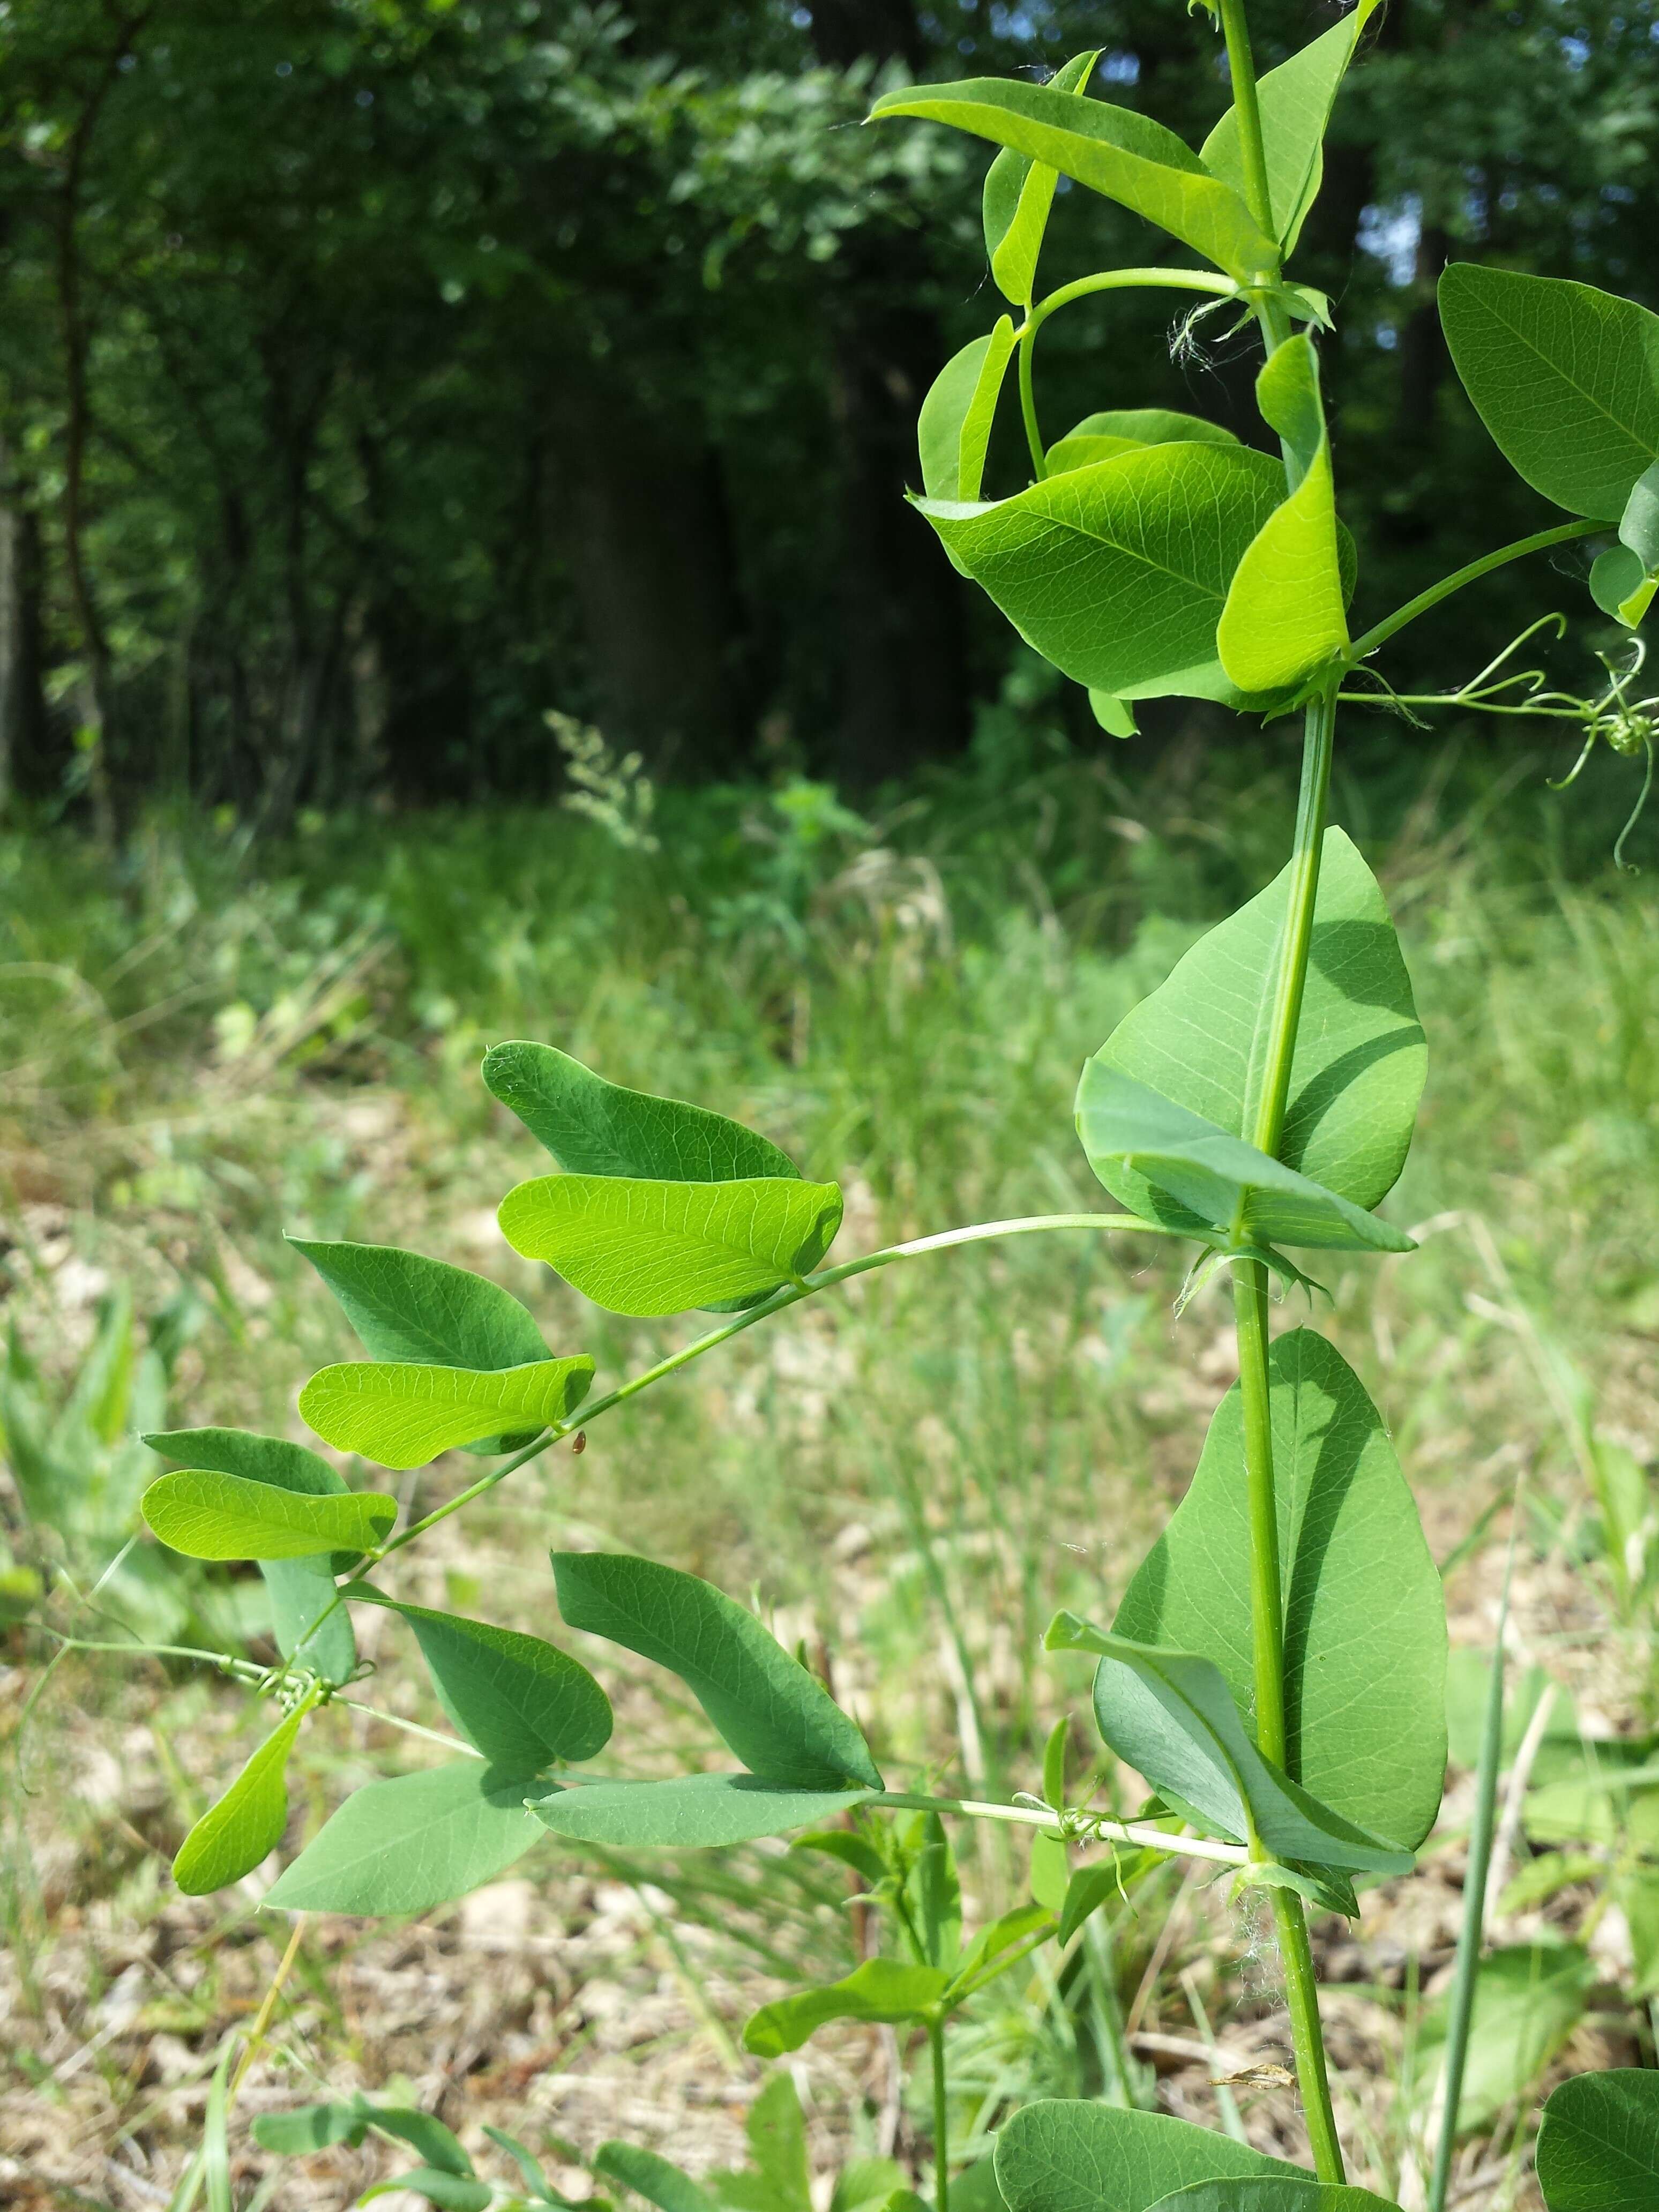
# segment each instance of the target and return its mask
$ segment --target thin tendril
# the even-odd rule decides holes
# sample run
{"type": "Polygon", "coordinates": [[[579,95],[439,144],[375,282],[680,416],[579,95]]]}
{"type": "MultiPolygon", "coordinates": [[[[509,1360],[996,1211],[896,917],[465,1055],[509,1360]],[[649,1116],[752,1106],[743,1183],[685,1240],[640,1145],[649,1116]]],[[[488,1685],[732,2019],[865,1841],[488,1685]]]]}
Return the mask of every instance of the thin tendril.
{"type": "Polygon", "coordinates": [[[1625,872],[1639,873],[1641,869],[1635,864],[1626,862],[1623,858],[1625,844],[1632,831],[1636,826],[1644,809],[1655,780],[1655,749],[1651,736],[1643,738],[1646,763],[1644,781],[1636,804],[1614,846],[1613,856],[1615,866],[1625,872]]]}
{"type": "Polygon", "coordinates": [[[1547,788],[1559,793],[1569,789],[1577,781],[1589,760],[1599,734],[1597,727],[1593,725],[1576,763],[1569,772],[1560,779],[1547,779],[1547,788]]]}

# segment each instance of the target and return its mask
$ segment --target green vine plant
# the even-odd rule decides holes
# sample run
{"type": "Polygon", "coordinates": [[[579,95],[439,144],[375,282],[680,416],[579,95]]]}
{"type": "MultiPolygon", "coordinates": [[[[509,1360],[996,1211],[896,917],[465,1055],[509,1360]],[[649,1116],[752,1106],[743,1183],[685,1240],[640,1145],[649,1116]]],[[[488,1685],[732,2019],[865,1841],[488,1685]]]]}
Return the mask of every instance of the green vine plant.
{"type": "MultiPolygon", "coordinates": [[[[1425,1042],[1384,896],[1352,842],[1327,818],[1339,702],[1560,714],[1651,765],[1655,702],[1631,700],[1632,665],[1583,702],[1493,667],[1454,694],[1398,692],[1374,659],[1420,614],[1504,564],[1577,540],[1603,542],[1588,580],[1597,608],[1633,637],[1659,583],[1659,316],[1589,287],[1467,262],[1445,270],[1440,310],[1456,370],[1491,434],[1524,480],[1570,518],[1486,555],[1355,635],[1355,547],[1340,520],[1317,357],[1330,303],[1285,273],[1322,179],[1322,138],[1376,0],[1358,7],[1258,82],[1243,0],[1218,0],[1233,100],[1198,153],[1150,118],[1091,96],[1096,55],[1081,54],[1047,85],[986,79],[884,94],[872,119],[951,125],[997,146],[983,191],[989,264],[1006,312],[944,367],[920,411],[921,514],[1031,647],[1087,690],[1105,732],[1132,736],[1138,702],[1176,695],[1304,724],[1299,805],[1287,864],[1121,1022],[1081,1071],[1075,1127],[1109,1209],[963,1225],[829,1265],[843,1201],[762,1135],[705,1109],[618,1087],[547,1043],[498,1044],[482,1079],[556,1165],[509,1190],[498,1215],[507,1243],[611,1313],[650,1319],[708,1311],[704,1334],[596,1396],[590,1357],[550,1350],[529,1310],[493,1281],[388,1245],[301,1242],[368,1355],[311,1376],[299,1409],[335,1452],[406,1472],[458,1449],[488,1462],[456,1496],[400,1527],[398,1503],[294,1442],[210,1427],[149,1438],[174,1465],[143,1498],[154,1535],[189,1559],[260,1563],[283,1661],[266,1674],[205,1651],[277,1709],[276,1729],[182,1844],[173,1873],[185,1892],[214,1892],[257,1868],[284,1836],[286,1759],[355,1683],[356,1608],[389,1610],[416,1639],[449,1723],[447,1761],[350,1795],[264,1895],[270,1912],[419,1914],[493,1878],[546,1835],[608,1848],[713,1849],[793,1833],[848,1862],[897,1930],[897,1951],[757,2014],[748,2047],[775,2057],[835,2019],[892,2022],[929,2054],[937,2101],[932,2204],[950,2212],[945,2024],[975,1988],[1048,1942],[1070,1944],[1091,1911],[1149,1868],[1182,1859],[1270,1910],[1284,1976],[1312,2171],[1183,2121],[1099,2102],[1039,2101],[1006,2119],[990,2168],[956,2179],[964,2200],[1034,2212],[1075,2204],[1123,2212],[1361,2212],[1382,2201],[1350,2187],[1328,2073],[1308,1911],[1356,1913],[1355,1883],[1407,1875],[1437,1814],[1445,1771],[1446,1624],[1441,1583],[1381,1414],[1340,1353],[1310,1326],[1269,1334],[1270,1290],[1325,1254],[1406,1255],[1413,1240],[1378,1212],[1405,1164],[1425,1073],[1425,1042]],[[1107,1625],[1060,1613],[1046,1646],[1091,1671],[1094,1725],[1149,1796],[1131,1820],[1067,1791],[1062,1729],[1036,1791],[992,1803],[888,1788],[860,1727],[749,1609],[706,1581],[641,1556],[566,1551],[550,1562],[562,1620],[677,1674],[732,1753],[731,1770],[648,1779],[602,1765],[613,1714],[595,1676],[548,1640],[397,1600],[378,1578],[396,1556],[563,1439],[737,1338],[864,1273],[1008,1237],[1172,1238],[1193,1255],[1192,1279],[1231,1279],[1240,1378],[1218,1407],[1191,1486],[1107,1625]],[[1153,408],[1093,413],[1052,443],[1039,425],[1036,341],[1049,317],[1085,296],[1164,287],[1261,334],[1257,400],[1274,456],[1195,417],[1153,408]],[[1060,176],[1133,211],[1194,262],[1107,270],[1039,295],[1042,234],[1060,176]],[[1040,1896],[964,1945],[947,1825],[978,1820],[1031,1830],[1040,1896]],[[993,420],[1012,380],[1031,481],[991,497],[983,483],[993,420]]],[[[1550,2102],[1537,2156],[1552,2212],[1659,2202],[1659,2074],[1640,2071],[1569,2082],[1550,2102]]],[[[673,2212],[710,2201],[678,2170],[611,2146],[610,2176],[673,2212]]],[[[441,2205],[501,2201],[434,2135],[411,2185],[441,2205]]],[[[295,2148],[387,2124],[376,2108],[320,2107],[276,2140],[295,2148]]],[[[509,2144],[532,2201],[554,2201],[528,2155],[509,2144]]]]}

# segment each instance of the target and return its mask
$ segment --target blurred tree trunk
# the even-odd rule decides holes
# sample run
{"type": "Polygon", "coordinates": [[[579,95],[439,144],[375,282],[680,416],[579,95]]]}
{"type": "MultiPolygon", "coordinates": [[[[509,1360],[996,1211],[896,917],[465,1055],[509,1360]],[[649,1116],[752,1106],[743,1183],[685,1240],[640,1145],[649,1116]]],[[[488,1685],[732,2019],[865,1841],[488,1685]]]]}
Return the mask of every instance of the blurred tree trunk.
{"type": "Polygon", "coordinates": [[[561,388],[550,406],[553,440],[552,506],[591,662],[600,726],[611,743],[638,747],[659,773],[731,775],[748,757],[752,735],[738,683],[742,629],[722,489],[714,457],[694,437],[679,438],[616,388],[585,380],[561,388]]]}
{"type": "Polygon", "coordinates": [[[0,812],[12,795],[30,799],[49,798],[60,789],[68,757],[51,757],[41,682],[41,546],[37,516],[18,499],[9,480],[8,453],[0,438],[0,812]]]}
{"type": "MultiPolygon", "coordinates": [[[[918,478],[915,426],[921,401],[945,356],[937,316],[915,301],[926,296],[930,273],[925,245],[916,233],[868,228],[850,234],[825,276],[833,328],[832,401],[840,447],[838,607],[842,684],[835,764],[844,781],[860,787],[962,748],[967,738],[969,708],[962,586],[925,522],[904,506],[903,491],[918,478]]],[[[820,61],[841,69],[863,58],[921,69],[927,49],[912,0],[821,0],[812,9],[811,36],[820,61]]]]}

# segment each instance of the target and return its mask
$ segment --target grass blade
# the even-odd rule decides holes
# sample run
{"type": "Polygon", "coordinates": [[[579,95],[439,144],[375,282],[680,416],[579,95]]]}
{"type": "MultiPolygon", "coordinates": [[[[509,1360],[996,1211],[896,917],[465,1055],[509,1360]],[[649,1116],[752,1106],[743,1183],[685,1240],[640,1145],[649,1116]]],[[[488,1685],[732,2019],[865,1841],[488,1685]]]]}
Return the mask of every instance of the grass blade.
{"type": "Polygon", "coordinates": [[[1473,2010],[1484,1936],[1487,1885],[1493,1838],[1498,1786],[1502,1759],[1504,1688],[1504,1644],[1516,1541],[1512,1529],[1501,1597],[1477,1778],[1476,1797],[1464,1883],[1464,1913],[1448,2012],[1443,2109],[1428,2200],[1428,2212],[1445,2212],[1456,2136],[1456,2124],[1468,2049],[1473,2010]]]}

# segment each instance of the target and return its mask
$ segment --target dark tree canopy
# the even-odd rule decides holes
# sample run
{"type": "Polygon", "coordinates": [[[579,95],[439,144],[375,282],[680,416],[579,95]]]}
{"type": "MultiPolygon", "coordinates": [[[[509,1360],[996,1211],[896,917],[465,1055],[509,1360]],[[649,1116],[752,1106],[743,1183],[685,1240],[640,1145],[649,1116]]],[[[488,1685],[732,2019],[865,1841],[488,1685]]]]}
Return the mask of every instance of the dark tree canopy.
{"type": "MultiPolygon", "coordinates": [[[[1227,100],[1222,52],[1174,0],[1006,9],[986,0],[602,4],[540,0],[15,0],[0,16],[0,246],[9,311],[0,323],[0,788],[48,805],[77,799],[115,823],[147,794],[185,794],[267,820],[375,790],[407,802],[548,792],[562,773],[545,711],[575,713],[681,776],[740,775],[784,750],[855,785],[957,749],[1008,666],[1004,637],[903,505],[916,404],[945,356],[985,324],[983,244],[971,219],[973,149],[923,125],[856,127],[884,75],[1049,70],[1078,48],[1104,45],[1103,89],[1200,140],[1227,100]]],[[[1348,93],[1297,273],[1343,298],[1342,338],[1326,349],[1367,604],[1389,602],[1404,555],[1454,563],[1539,520],[1446,374],[1431,288],[1450,253],[1582,277],[1659,304],[1650,169],[1659,131],[1659,15],[1644,3],[1395,0],[1348,93]]],[[[1211,322],[1149,383],[1141,363],[1168,304],[1113,299],[1056,318],[1042,343],[1074,410],[1164,402],[1243,422],[1246,359],[1211,322]]],[[[1058,205],[1045,282],[1081,272],[1134,242],[1133,219],[1077,190],[1058,205]]],[[[1266,67],[1333,19],[1329,9],[1278,0],[1257,11],[1266,67]]],[[[1463,651],[1473,620],[1502,639],[1507,586],[1443,634],[1463,651]]],[[[1018,448],[1002,428],[992,465],[1017,477],[1018,448]]]]}

